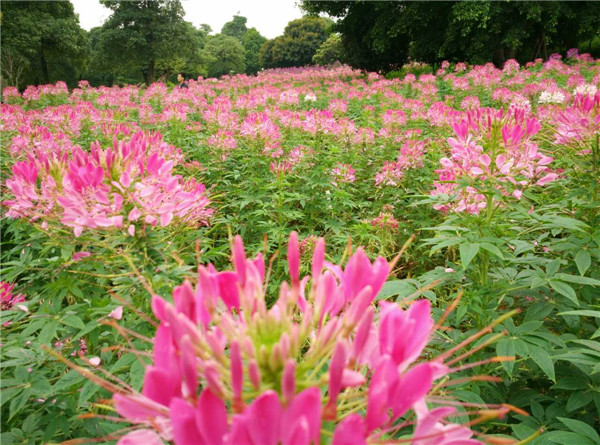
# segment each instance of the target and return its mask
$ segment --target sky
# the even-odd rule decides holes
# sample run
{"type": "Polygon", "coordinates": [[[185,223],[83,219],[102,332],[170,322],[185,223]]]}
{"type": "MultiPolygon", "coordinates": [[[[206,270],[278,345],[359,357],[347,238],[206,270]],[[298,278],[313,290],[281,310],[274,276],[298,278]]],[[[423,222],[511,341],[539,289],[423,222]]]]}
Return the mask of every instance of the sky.
{"type": "MultiPolygon", "coordinates": [[[[180,0],[185,11],[185,20],[190,22],[197,27],[201,24],[205,23],[210,25],[214,33],[218,33],[224,24],[232,19],[233,15],[241,15],[248,19],[247,28],[255,27],[264,37],[273,38],[282,34],[285,27],[289,21],[302,17],[302,13],[295,0],[180,0]]],[[[80,24],[86,30],[102,25],[109,16],[111,11],[100,4],[98,0],[71,0],[74,6],[75,12],[79,14],[80,24]]]]}

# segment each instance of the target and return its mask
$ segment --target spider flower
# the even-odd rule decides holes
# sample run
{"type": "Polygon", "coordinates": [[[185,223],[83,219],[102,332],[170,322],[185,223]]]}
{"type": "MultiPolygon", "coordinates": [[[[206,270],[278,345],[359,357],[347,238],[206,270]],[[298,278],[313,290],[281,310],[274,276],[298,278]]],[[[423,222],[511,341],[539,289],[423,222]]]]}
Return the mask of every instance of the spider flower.
{"type": "Polygon", "coordinates": [[[80,236],[84,229],[126,228],[131,235],[135,234],[136,225],[166,226],[175,220],[191,224],[206,224],[212,213],[205,192],[205,186],[192,179],[184,181],[180,175],[173,174],[173,168],[180,155],[158,138],[140,132],[135,134],[127,141],[114,141],[113,147],[103,150],[97,142],[92,144],[90,153],[76,147],[69,153],[58,156],[47,155],[29,156],[27,160],[16,162],[12,168],[12,177],[5,182],[13,198],[3,202],[9,209],[6,215],[13,218],[26,218],[33,221],[42,219],[42,227],[47,226],[48,221],[55,220],[73,229],[75,236],[80,236]]]}
{"type": "Polygon", "coordinates": [[[476,214],[488,206],[489,197],[499,191],[501,195],[520,199],[525,188],[536,185],[542,186],[556,179],[557,175],[548,166],[554,159],[540,152],[532,137],[540,130],[540,122],[536,119],[527,117],[525,111],[513,110],[506,114],[499,110],[480,108],[468,113],[468,118],[453,125],[455,136],[447,139],[451,149],[451,156],[440,159],[442,168],[435,171],[439,175],[438,180],[433,182],[435,189],[430,193],[435,196],[442,194],[455,197],[450,203],[436,204],[434,208],[444,211],[465,212],[476,214]]]}
{"type": "Polygon", "coordinates": [[[152,300],[153,312],[160,322],[154,339],[153,364],[147,367],[141,393],[112,386],[115,410],[134,425],[134,430],[119,440],[119,445],[157,443],[163,440],[177,445],[192,444],[316,445],[322,443],[322,428],[327,423],[333,430],[333,444],[404,441],[413,429],[424,436],[423,443],[450,444],[459,437],[465,445],[480,443],[466,425],[455,425],[449,430],[442,419],[452,411],[434,408],[430,412],[426,401],[435,381],[453,371],[440,358],[427,361],[421,358],[434,327],[429,300],[418,300],[405,309],[396,303],[381,302],[376,312],[373,301],[390,273],[390,265],[382,256],[371,262],[362,249],[357,249],[344,267],[325,262],[325,242],[320,238],[315,245],[310,276],[300,277],[300,247],[297,234],[292,232],[287,251],[290,281],[282,283],[277,301],[268,309],[265,298],[265,263],[260,253],[253,259],[247,258],[241,237],[235,237],[233,244],[233,270],[218,271],[212,265],[199,266],[195,287],[188,280],[173,290],[173,303],[155,295],[152,300]]]}

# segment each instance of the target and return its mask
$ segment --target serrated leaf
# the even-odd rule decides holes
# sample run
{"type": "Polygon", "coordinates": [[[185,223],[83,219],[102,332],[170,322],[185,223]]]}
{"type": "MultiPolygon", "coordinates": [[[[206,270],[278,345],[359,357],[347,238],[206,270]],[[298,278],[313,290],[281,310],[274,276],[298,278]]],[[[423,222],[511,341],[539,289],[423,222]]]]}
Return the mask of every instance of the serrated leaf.
{"type": "Polygon", "coordinates": [[[579,302],[576,294],[573,288],[569,285],[565,283],[560,281],[550,280],[549,283],[550,287],[560,294],[566,297],[579,307],[579,302]]]}
{"type": "Polygon", "coordinates": [[[575,256],[575,262],[579,272],[583,276],[591,265],[591,258],[590,254],[588,250],[580,250],[575,256]]]}
{"type": "Polygon", "coordinates": [[[479,252],[480,246],[478,243],[462,243],[459,248],[460,252],[461,263],[462,263],[464,269],[466,269],[473,259],[477,254],[479,252]]]}

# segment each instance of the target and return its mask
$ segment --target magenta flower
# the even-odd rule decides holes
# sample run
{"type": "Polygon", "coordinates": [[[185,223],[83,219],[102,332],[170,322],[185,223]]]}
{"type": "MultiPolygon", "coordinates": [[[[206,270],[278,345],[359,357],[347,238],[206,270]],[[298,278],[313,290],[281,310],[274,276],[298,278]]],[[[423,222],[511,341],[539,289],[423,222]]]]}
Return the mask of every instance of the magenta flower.
{"type": "MultiPolygon", "coordinates": [[[[542,186],[556,179],[558,175],[550,170],[549,165],[554,159],[540,152],[537,145],[532,138],[540,130],[540,123],[536,119],[528,118],[523,110],[514,109],[505,115],[499,110],[480,108],[468,112],[468,118],[453,125],[455,136],[447,139],[451,149],[451,156],[440,159],[442,168],[436,171],[439,176],[430,194],[451,196],[451,202],[433,205],[437,210],[477,214],[490,204],[489,197],[499,191],[507,199],[511,196],[518,200],[523,195],[523,190],[534,185],[542,186]],[[459,186],[459,182],[467,185],[459,186]]],[[[496,200],[491,203],[495,206],[499,204],[496,200]]]]}
{"type": "Polygon", "coordinates": [[[0,298],[1,310],[12,310],[15,305],[20,306],[26,309],[26,306],[18,304],[25,302],[25,295],[21,294],[13,294],[14,285],[4,281],[0,281],[0,298]]]}
{"type": "Polygon", "coordinates": [[[13,218],[22,217],[35,221],[41,219],[44,227],[50,222],[59,222],[73,229],[75,236],[80,236],[84,229],[125,229],[132,237],[136,232],[136,226],[166,226],[174,222],[201,225],[206,224],[212,214],[205,192],[205,186],[192,179],[185,181],[178,175],[173,175],[172,170],[180,155],[159,137],[139,132],[133,135],[129,141],[114,142],[114,146],[103,151],[97,143],[92,143],[91,152],[85,152],[77,147],[69,154],[54,153],[49,155],[39,152],[37,156],[29,155],[28,160],[15,163],[12,178],[5,182],[14,197],[3,202],[10,208],[6,215],[13,218]]]}
{"type": "MultiPolygon", "coordinates": [[[[264,298],[264,263],[261,257],[247,259],[241,238],[235,237],[233,245],[233,271],[218,272],[212,265],[200,267],[195,288],[187,281],[173,291],[173,305],[157,295],[153,297],[152,308],[160,323],[154,341],[153,365],[147,366],[141,393],[118,389],[113,397],[116,412],[141,429],[121,438],[120,444],[155,443],[158,438],[179,445],[192,443],[233,445],[252,444],[320,444],[322,421],[333,422],[335,444],[366,443],[385,438],[393,441],[397,429],[406,426],[401,419],[420,406],[424,406],[435,380],[452,372],[441,360],[418,362],[433,330],[429,300],[416,301],[406,310],[396,304],[382,302],[377,313],[372,303],[390,273],[388,262],[380,256],[372,263],[361,248],[356,251],[344,267],[325,262],[324,240],[317,241],[313,253],[312,276],[300,277],[300,251],[297,234],[292,233],[288,249],[288,260],[291,282],[282,284],[277,302],[268,310],[264,298]]],[[[418,422],[419,431],[433,431],[442,438],[458,437],[437,418],[418,422]]],[[[468,427],[460,426],[460,437],[472,437],[468,427]]]]}

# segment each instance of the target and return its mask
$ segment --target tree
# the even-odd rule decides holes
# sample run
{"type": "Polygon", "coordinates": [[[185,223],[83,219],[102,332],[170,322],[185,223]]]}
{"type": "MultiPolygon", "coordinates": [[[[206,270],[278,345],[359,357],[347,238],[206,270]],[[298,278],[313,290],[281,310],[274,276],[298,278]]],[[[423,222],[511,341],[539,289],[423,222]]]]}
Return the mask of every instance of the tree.
{"type": "Polygon", "coordinates": [[[336,33],[329,36],[327,40],[320,46],[313,57],[313,63],[324,66],[332,64],[336,62],[345,62],[345,56],[344,49],[340,33],[336,33]]]}
{"type": "Polygon", "coordinates": [[[1,31],[2,73],[12,85],[48,83],[64,79],[70,86],[76,83],[85,67],[89,53],[89,43],[86,33],[79,25],[79,21],[70,2],[43,2],[31,1],[13,2],[2,2],[1,31]]]}
{"type": "Polygon", "coordinates": [[[234,15],[232,20],[224,24],[221,31],[221,34],[233,37],[237,39],[242,42],[247,31],[246,22],[247,24],[247,18],[242,16],[234,15]]]}
{"type": "Polygon", "coordinates": [[[312,59],[317,50],[328,37],[330,28],[333,23],[331,20],[320,17],[303,17],[289,22],[284,31],[283,35],[275,38],[262,52],[262,56],[261,63],[266,67],[287,67],[308,65],[312,63],[312,59]]]}
{"type": "Polygon", "coordinates": [[[267,39],[263,36],[254,28],[249,28],[246,32],[242,41],[245,52],[246,74],[256,74],[261,68],[259,57],[259,51],[267,39]]]}
{"type": "Polygon", "coordinates": [[[263,68],[273,68],[277,67],[273,51],[274,46],[275,42],[275,38],[264,42],[259,51],[259,65],[263,68]]]}
{"type": "Polygon", "coordinates": [[[147,85],[156,81],[157,74],[165,74],[173,66],[180,66],[181,60],[193,58],[195,50],[194,40],[191,36],[190,25],[183,20],[184,10],[179,0],[101,0],[102,3],[113,11],[103,26],[103,32],[99,43],[101,52],[110,59],[111,63],[134,68],[141,73],[147,85]]]}
{"type": "Polygon", "coordinates": [[[205,46],[201,53],[202,58],[207,67],[208,75],[212,77],[217,77],[225,74],[240,73],[244,72],[245,68],[245,54],[243,46],[236,38],[221,34],[209,37],[205,46]]]}
{"type": "Polygon", "coordinates": [[[355,66],[372,70],[386,69],[395,64],[403,64],[408,58],[428,62],[438,62],[444,59],[477,63],[493,61],[500,66],[509,58],[514,57],[523,62],[539,56],[547,55],[550,50],[563,52],[596,35],[600,25],[600,8],[593,2],[548,1],[544,2],[483,1],[473,2],[452,1],[432,2],[388,2],[303,0],[302,8],[311,14],[326,13],[338,19],[334,29],[342,35],[342,40],[349,62],[355,66]]]}

